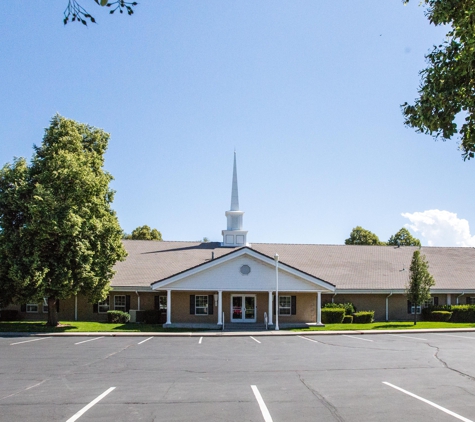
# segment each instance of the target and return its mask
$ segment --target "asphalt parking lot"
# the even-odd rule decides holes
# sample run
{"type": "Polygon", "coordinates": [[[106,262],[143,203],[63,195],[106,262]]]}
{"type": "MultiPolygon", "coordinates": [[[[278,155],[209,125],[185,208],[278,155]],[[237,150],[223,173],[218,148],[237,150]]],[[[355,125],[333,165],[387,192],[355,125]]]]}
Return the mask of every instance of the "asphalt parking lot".
{"type": "Polygon", "coordinates": [[[0,337],[0,421],[240,421],[417,421],[475,421],[475,333],[398,333],[390,334],[366,335],[255,337],[98,337],[0,337]]]}

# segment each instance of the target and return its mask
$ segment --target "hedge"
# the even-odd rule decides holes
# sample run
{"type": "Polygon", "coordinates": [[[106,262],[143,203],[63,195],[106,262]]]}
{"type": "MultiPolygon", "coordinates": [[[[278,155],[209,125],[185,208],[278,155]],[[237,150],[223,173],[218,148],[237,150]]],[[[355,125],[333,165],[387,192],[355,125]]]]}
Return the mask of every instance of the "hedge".
{"type": "Polygon", "coordinates": [[[321,310],[321,315],[322,321],[325,325],[326,324],[342,323],[345,315],[345,309],[343,308],[324,308],[322,309],[321,310]]]}
{"type": "Polygon", "coordinates": [[[430,316],[430,320],[433,321],[448,322],[451,318],[453,313],[449,311],[432,311],[430,316]]]}
{"type": "Polygon", "coordinates": [[[326,309],[330,308],[333,309],[337,308],[341,308],[345,309],[345,314],[348,315],[352,315],[355,311],[356,309],[352,302],[342,303],[333,303],[331,302],[329,303],[324,304],[323,308],[326,309]]]}
{"type": "Polygon", "coordinates": [[[361,311],[353,314],[353,323],[357,324],[358,323],[362,324],[367,323],[372,323],[374,320],[374,311],[361,311]]]}
{"type": "Polygon", "coordinates": [[[130,321],[130,317],[129,313],[124,312],[120,311],[108,311],[107,314],[108,322],[111,323],[127,323],[130,321]]]}
{"type": "Polygon", "coordinates": [[[451,322],[458,322],[465,323],[463,322],[471,323],[475,322],[475,305],[453,305],[451,307],[452,315],[451,322]]]}
{"type": "Polygon", "coordinates": [[[345,315],[343,321],[344,324],[351,324],[353,321],[353,316],[351,315],[345,315]]]}
{"type": "Polygon", "coordinates": [[[3,321],[19,321],[21,318],[18,311],[16,310],[10,310],[4,309],[0,311],[0,320],[3,321]]]}

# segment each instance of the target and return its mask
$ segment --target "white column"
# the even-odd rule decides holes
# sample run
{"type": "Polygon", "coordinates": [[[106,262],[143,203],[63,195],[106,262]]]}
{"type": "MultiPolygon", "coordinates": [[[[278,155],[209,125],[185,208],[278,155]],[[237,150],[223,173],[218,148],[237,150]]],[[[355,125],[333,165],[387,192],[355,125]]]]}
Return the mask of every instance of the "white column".
{"type": "Polygon", "coordinates": [[[140,311],[141,309],[141,300],[140,295],[137,291],[136,293],[138,297],[137,301],[138,300],[137,310],[140,311]]]}
{"type": "Polygon", "coordinates": [[[273,325],[273,293],[274,292],[270,291],[268,293],[268,325],[273,325]]]}
{"type": "Polygon", "coordinates": [[[318,292],[317,295],[317,324],[320,325],[321,323],[321,292],[318,292]]]}
{"type": "Polygon", "coordinates": [[[222,327],[222,292],[220,289],[218,292],[218,321],[217,325],[221,325],[222,327]]]}
{"type": "Polygon", "coordinates": [[[451,294],[447,294],[447,302],[446,300],[447,305],[451,305],[451,294]]]}
{"type": "Polygon", "coordinates": [[[74,316],[76,322],[78,319],[78,310],[77,295],[75,295],[75,301],[74,316]]]}
{"type": "Polygon", "coordinates": [[[171,290],[167,290],[167,320],[166,325],[171,324],[171,290]]]}

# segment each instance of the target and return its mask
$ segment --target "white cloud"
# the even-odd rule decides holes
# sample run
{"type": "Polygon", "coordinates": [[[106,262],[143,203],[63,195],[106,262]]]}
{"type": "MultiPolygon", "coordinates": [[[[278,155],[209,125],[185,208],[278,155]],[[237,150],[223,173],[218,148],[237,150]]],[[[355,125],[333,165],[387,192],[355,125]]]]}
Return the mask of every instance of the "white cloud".
{"type": "Polygon", "coordinates": [[[475,236],[471,236],[470,231],[469,222],[465,219],[458,219],[457,214],[448,211],[440,210],[427,210],[422,212],[406,213],[400,214],[405,218],[409,219],[410,224],[404,225],[427,240],[427,245],[432,246],[466,246],[475,247],[475,236]]]}

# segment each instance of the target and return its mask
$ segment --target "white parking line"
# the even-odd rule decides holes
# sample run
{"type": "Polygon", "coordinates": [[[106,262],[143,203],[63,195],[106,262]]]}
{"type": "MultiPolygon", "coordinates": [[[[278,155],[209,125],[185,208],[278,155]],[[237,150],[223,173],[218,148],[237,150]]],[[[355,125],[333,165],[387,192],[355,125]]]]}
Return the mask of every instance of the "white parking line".
{"type": "Polygon", "coordinates": [[[273,422],[272,418],[266,406],[265,402],[264,402],[260,393],[258,389],[255,385],[251,385],[251,387],[258,403],[265,422],[273,422]]]}
{"type": "Polygon", "coordinates": [[[139,345],[153,338],[154,337],[150,337],[138,343],[138,345],[139,345]]]}
{"type": "Polygon", "coordinates": [[[317,341],[306,337],[304,336],[297,336],[299,337],[306,340],[317,343],[321,343],[317,341]]]}
{"type": "Polygon", "coordinates": [[[202,344],[202,341],[203,337],[200,337],[199,342],[199,344],[202,344]]]}
{"type": "Polygon", "coordinates": [[[389,336],[394,336],[408,338],[412,339],[421,340],[427,341],[427,339],[421,338],[410,336],[400,335],[392,334],[389,336]]]}
{"type": "Polygon", "coordinates": [[[255,338],[251,336],[249,337],[258,343],[261,344],[261,342],[255,338]]]}
{"type": "Polygon", "coordinates": [[[462,338],[475,340],[475,337],[461,336],[457,335],[443,334],[436,333],[436,335],[442,336],[446,336],[462,338]]]}
{"type": "Polygon", "coordinates": [[[18,342],[12,343],[9,345],[14,345],[26,343],[31,342],[38,341],[46,339],[50,339],[52,337],[42,337],[44,338],[40,338],[29,340],[18,342]]]}
{"type": "Polygon", "coordinates": [[[99,337],[83,341],[76,343],[74,344],[77,345],[88,342],[103,338],[105,336],[100,336],[102,337],[99,337]]]}
{"type": "Polygon", "coordinates": [[[348,335],[344,335],[342,336],[352,338],[360,340],[365,341],[373,342],[373,340],[361,338],[359,337],[348,335]]]}
{"type": "Polygon", "coordinates": [[[88,410],[96,404],[117,387],[111,387],[83,408],[69,419],[65,422],[74,422],[88,410]]]}
{"type": "Polygon", "coordinates": [[[404,393],[423,402],[432,406],[456,418],[465,422],[473,422],[472,420],[468,419],[457,414],[449,410],[430,401],[414,394],[401,388],[387,382],[383,382],[383,384],[387,385],[404,393]]]}

